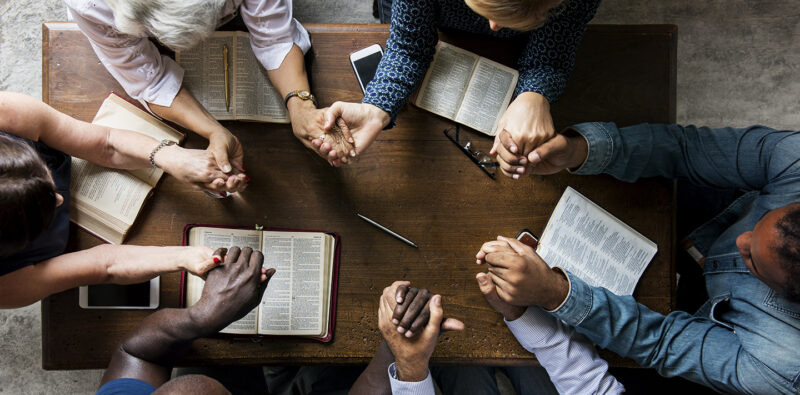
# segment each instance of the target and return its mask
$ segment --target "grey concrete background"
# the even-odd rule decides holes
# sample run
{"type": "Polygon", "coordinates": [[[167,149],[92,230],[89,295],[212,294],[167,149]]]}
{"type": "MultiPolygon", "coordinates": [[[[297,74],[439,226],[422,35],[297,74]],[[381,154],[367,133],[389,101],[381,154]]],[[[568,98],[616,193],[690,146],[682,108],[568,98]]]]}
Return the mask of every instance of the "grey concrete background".
{"type": "MultiPolygon", "coordinates": [[[[796,129],[800,128],[800,102],[797,95],[800,90],[800,4],[795,0],[750,1],[744,0],[670,0],[659,2],[640,0],[604,0],[592,23],[644,24],[666,23],[679,25],[677,107],[677,122],[713,126],[743,126],[757,123],[779,128],[796,129]]],[[[38,303],[23,309],[0,311],[0,394],[93,393],[97,387],[103,371],[48,372],[41,369],[40,310],[38,303]]],[[[41,21],[65,20],[65,9],[60,1],[0,0],[0,89],[24,93],[41,98],[41,21]]],[[[294,0],[295,17],[302,22],[372,23],[372,0],[294,0]]]]}

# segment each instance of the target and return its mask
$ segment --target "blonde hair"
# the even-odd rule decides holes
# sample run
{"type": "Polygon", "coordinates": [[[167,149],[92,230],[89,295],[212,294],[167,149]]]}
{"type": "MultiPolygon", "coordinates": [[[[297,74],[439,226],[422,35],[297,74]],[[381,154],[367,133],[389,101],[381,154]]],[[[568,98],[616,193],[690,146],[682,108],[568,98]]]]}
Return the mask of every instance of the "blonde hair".
{"type": "Polygon", "coordinates": [[[120,32],[136,36],[150,35],[169,48],[177,51],[192,48],[212,34],[215,30],[221,16],[221,12],[226,0],[105,0],[114,13],[115,25],[120,32]]]}
{"type": "Polygon", "coordinates": [[[540,27],[545,24],[551,11],[563,2],[569,0],[465,0],[466,4],[474,11],[480,15],[496,22],[504,27],[520,31],[529,31],[540,27]]]}

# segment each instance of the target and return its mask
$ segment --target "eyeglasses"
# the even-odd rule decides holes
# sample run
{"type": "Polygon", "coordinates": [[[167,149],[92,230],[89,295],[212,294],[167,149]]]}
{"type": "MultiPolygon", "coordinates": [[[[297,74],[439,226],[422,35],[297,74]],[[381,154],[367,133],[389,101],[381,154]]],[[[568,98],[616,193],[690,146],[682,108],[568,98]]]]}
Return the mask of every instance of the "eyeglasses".
{"type": "Polygon", "coordinates": [[[494,179],[496,170],[498,163],[493,161],[489,155],[480,151],[475,151],[472,147],[472,141],[468,136],[464,136],[459,133],[460,129],[458,125],[454,128],[449,128],[444,130],[444,134],[466,155],[485,173],[491,178],[494,179]]]}

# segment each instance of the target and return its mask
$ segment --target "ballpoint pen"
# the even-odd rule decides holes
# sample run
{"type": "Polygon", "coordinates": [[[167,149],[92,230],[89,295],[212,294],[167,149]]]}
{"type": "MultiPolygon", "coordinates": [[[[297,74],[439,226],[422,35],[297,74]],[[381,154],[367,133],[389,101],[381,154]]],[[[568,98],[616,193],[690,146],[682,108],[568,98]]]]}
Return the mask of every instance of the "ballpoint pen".
{"type": "Polygon", "coordinates": [[[388,233],[396,238],[413,247],[418,248],[416,244],[395,232],[366,217],[362,215],[357,213],[357,216],[376,227],[388,233]]]}
{"type": "Polygon", "coordinates": [[[224,70],[224,77],[225,79],[224,83],[225,89],[225,97],[226,111],[230,111],[230,104],[229,81],[229,61],[228,57],[229,53],[228,45],[223,45],[224,70]]]}

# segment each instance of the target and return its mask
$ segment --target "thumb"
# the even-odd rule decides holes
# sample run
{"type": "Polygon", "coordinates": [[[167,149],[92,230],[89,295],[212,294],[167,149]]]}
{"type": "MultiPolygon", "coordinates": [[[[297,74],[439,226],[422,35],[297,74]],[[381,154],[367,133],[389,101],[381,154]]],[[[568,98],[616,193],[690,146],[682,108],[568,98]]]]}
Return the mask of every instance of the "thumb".
{"type": "Polygon", "coordinates": [[[499,298],[496,291],[496,288],[493,282],[485,273],[478,273],[476,276],[477,282],[478,280],[479,287],[482,293],[487,299],[494,298],[499,298]]]}
{"type": "MultiPolygon", "coordinates": [[[[499,133],[495,136],[495,137],[492,148],[491,149],[490,148],[489,155],[494,155],[497,153],[497,149],[500,143],[500,138],[499,133]]],[[[502,129],[501,131],[500,133],[502,133],[502,129]]]]}
{"type": "Polygon", "coordinates": [[[441,325],[441,331],[463,331],[465,328],[465,324],[461,321],[457,319],[453,318],[445,318],[441,325]]]}
{"type": "Polygon", "coordinates": [[[566,150],[567,146],[567,140],[558,136],[547,141],[528,154],[528,158],[531,165],[535,165],[546,159],[550,156],[566,150]]]}
{"type": "Polygon", "coordinates": [[[340,117],[342,112],[342,102],[335,102],[325,111],[324,118],[324,130],[328,131],[332,128],[336,119],[340,117]]]}
{"type": "Polygon", "coordinates": [[[224,173],[228,173],[232,170],[227,151],[218,147],[215,147],[210,150],[214,156],[217,165],[224,173]]]}
{"type": "Polygon", "coordinates": [[[438,335],[443,319],[443,311],[441,303],[442,297],[437,294],[432,297],[429,303],[430,307],[430,318],[425,328],[425,332],[429,335],[434,336],[438,335]]]}

